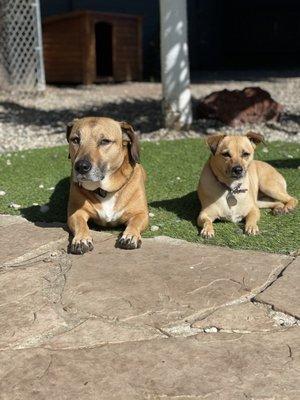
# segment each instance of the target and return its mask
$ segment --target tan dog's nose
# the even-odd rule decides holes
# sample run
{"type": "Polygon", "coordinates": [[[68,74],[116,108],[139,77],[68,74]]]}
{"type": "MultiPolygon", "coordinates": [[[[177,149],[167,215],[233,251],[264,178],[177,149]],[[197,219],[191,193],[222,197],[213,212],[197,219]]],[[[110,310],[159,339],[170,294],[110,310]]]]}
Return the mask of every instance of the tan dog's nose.
{"type": "Polygon", "coordinates": [[[231,171],[233,176],[234,175],[236,177],[240,177],[243,173],[243,167],[239,165],[237,165],[231,168],[233,169],[231,171]]]}

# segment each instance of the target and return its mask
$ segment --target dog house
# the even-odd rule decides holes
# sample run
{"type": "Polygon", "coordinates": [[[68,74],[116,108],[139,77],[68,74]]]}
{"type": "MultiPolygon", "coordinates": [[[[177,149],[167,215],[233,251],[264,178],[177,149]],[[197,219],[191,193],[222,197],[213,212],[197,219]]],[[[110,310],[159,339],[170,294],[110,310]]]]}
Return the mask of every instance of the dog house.
{"type": "Polygon", "coordinates": [[[43,22],[43,40],[46,82],[77,83],[90,84],[94,82],[138,80],[142,79],[142,18],[137,16],[118,14],[112,14],[84,11],[77,11],[46,18],[43,22]]]}

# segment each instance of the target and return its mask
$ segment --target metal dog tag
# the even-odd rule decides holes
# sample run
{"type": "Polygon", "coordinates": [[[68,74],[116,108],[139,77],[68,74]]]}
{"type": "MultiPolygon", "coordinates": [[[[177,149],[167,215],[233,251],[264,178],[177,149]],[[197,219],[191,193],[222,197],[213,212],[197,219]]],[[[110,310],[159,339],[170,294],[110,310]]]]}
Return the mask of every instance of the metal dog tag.
{"type": "Polygon", "coordinates": [[[229,207],[232,207],[236,205],[237,204],[237,200],[235,196],[234,196],[230,191],[226,197],[227,203],[229,207]]]}

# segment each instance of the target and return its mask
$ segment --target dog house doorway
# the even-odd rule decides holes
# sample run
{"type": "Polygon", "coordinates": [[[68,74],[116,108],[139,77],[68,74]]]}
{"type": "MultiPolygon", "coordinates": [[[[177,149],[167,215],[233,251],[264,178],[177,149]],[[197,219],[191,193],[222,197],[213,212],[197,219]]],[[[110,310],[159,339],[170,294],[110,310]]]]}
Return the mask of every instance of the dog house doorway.
{"type": "Polygon", "coordinates": [[[113,78],[113,42],[112,38],[113,32],[112,24],[105,22],[99,22],[95,24],[95,35],[96,67],[96,71],[97,81],[105,80],[109,80],[113,78]]]}

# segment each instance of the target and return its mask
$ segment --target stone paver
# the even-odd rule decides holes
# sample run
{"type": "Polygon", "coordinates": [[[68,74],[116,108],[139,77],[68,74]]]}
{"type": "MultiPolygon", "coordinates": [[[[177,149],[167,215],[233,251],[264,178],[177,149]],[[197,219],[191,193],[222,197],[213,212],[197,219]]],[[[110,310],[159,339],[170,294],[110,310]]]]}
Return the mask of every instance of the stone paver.
{"type": "Polygon", "coordinates": [[[1,251],[3,261],[0,265],[1,282],[0,291],[0,400],[23,399],[151,399],[181,399],[236,400],[240,399],[267,400],[289,400],[300,398],[299,374],[300,370],[300,329],[297,314],[298,298],[296,289],[299,278],[299,268],[291,256],[242,251],[199,245],[162,237],[143,241],[142,249],[135,251],[125,251],[114,248],[115,236],[109,233],[94,232],[95,250],[81,257],[66,254],[68,235],[62,228],[46,225],[38,227],[21,219],[0,217],[0,235],[2,242],[13,239],[21,245],[1,251]]]}
{"type": "Polygon", "coordinates": [[[87,349],[64,351],[51,351],[47,349],[35,349],[3,352],[0,356],[1,365],[0,380],[0,388],[3,400],[12,399],[78,399],[82,400],[97,399],[193,399],[230,400],[251,399],[298,400],[300,395],[299,380],[299,348],[300,342],[299,329],[291,328],[289,331],[265,334],[224,334],[210,335],[202,334],[188,338],[156,339],[138,342],[129,342],[87,349]]]}
{"type": "Polygon", "coordinates": [[[266,332],[278,330],[279,328],[276,320],[271,317],[272,313],[266,306],[259,304],[254,304],[251,302],[245,302],[247,303],[237,304],[230,306],[220,308],[213,312],[205,318],[197,321],[191,326],[194,328],[198,328],[202,329],[206,332],[214,331],[217,329],[218,331],[234,333],[237,332],[245,333],[258,332],[266,332]]]}
{"type": "Polygon", "coordinates": [[[300,297],[299,293],[300,283],[300,256],[297,259],[293,261],[283,273],[281,277],[270,287],[265,291],[258,296],[257,295],[257,299],[273,306],[277,310],[279,310],[291,315],[295,316],[300,320],[300,297]],[[298,295],[294,295],[298,292],[298,295]]]}
{"type": "Polygon", "coordinates": [[[45,245],[54,240],[58,240],[66,236],[62,228],[56,228],[54,224],[50,225],[42,224],[39,226],[28,222],[20,217],[16,217],[15,224],[11,216],[0,216],[1,241],[2,241],[0,248],[0,263],[7,262],[12,259],[34,250],[40,246],[45,245]]]}

